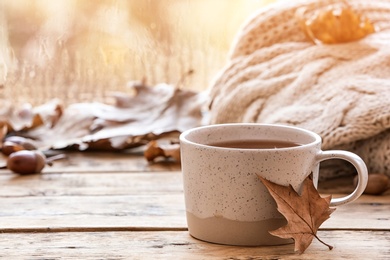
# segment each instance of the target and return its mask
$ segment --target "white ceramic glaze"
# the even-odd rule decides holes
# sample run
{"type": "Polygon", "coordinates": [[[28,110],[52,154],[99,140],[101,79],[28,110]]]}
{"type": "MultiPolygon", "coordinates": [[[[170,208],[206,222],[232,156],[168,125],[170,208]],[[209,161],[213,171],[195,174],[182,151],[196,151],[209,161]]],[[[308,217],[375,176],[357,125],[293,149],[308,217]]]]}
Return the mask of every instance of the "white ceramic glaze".
{"type": "Polygon", "coordinates": [[[291,185],[299,192],[301,184],[308,175],[313,174],[313,182],[317,185],[320,162],[327,159],[338,158],[350,161],[357,168],[359,175],[359,183],[354,193],[346,197],[332,201],[332,205],[340,205],[354,200],[361,195],[367,183],[367,170],[363,161],[357,155],[343,151],[321,151],[321,138],[315,133],[302,129],[287,126],[256,124],[237,123],[231,124],[211,125],[192,129],[184,132],[180,137],[183,179],[187,217],[190,234],[202,240],[217,243],[239,245],[265,245],[282,244],[289,241],[276,238],[268,234],[269,229],[265,230],[264,225],[273,229],[285,224],[285,220],[277,210],[275,202],[257,176],[261,176],[273,182],[283,185],[291,185]],[[214,147],[209,145],[217,141],[248,140],[275,140],[295,142],[302,145],[294,147],[271,149],[245,149],[214,147]],[[219,220],[230,220],[228,228],[218,224],[219,220]],[[202,230],[202,223],[210,223],[208,227],[202,230]],[[225,233],[226,229],[239,231],[225,233]],[[265,223],[271,220],[273,221],[271,226],[265,223]],[[254,228],[257,223],[264,223],[258,225],[258,229],[254,228]],[[253,230],[258,230],[253,234],[249,234],[253,230]],[[201,222],[208,220],[213,222],[201,222]]]}

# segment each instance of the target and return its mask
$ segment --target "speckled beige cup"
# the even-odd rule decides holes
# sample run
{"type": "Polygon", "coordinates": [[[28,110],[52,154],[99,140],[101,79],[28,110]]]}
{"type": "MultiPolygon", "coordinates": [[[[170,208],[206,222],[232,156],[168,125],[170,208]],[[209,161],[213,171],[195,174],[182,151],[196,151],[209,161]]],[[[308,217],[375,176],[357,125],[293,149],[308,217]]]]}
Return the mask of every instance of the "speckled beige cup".
{"type": "Polygon", "coordinates": [[[360,157],[350,152],[337,150],[327,151],[321,151],[321,139],[319,135],[303,129],[278,125],[252,124],[238,123],[229,124],[212,125],[191,129],[181,134],[180,139],[184,191],[187,220],[189,232],[193,237],[209,242],[232,245],[252,246],[285,244],[292,241],[275,237],[269,234],[269,230],[274,230],[286,224],[285,218],[276,210],[276,203],[259,179],[258,175],[281,185],[292,185],[298,192],[304,179],[312,173],[314,184],[318,184],[319,162],[329,159],[341,159],[349,161],[356,168],[359,178],[358,184],[354,192],[345,197],[333,199],[330,205],[337,206],[350,202],[358,198],[363,192],[367,184],[367,167],[360,157]],[[235,140],[275,140],[293,142],[301,144],[295,147],[268,149],[249,149],[216,147],[209,144],[235,140]]]}

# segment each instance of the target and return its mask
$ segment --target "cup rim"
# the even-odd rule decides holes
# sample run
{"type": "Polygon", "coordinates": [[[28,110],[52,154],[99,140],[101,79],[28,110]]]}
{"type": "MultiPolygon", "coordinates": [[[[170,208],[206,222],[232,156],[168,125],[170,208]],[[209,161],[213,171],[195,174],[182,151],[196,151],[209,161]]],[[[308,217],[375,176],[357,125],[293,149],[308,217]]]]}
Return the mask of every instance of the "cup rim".
{"type": "Polygon", "coordinates": [[[195,131],[200,131],[206,129],[228,126],[237,127],[242,126],[271,127],[281,129],[281,128],[294,130],[305,134],[314,138],[313,141],[297,146],[291,147],[287,147],[277,148],[278,151],[284,150],[303,149],[309,146],[315,145],[322,142],[322,138],[316,133],[312,131],[302,128],[294,126],[278,124],[256,123],[222,123],[220,124],[214,124],[206,125],[188,129],[181,133],[179,137],[180,142],[189,144],[194,146],[206,148],[211,149],[232,150],[249,151],[275,151],[275,148],[261,148],[257,149],[251,148],[242,148],[222,147],[205,144],[199,143],[192,141],[187,138],[188,135],[195,131]]]}

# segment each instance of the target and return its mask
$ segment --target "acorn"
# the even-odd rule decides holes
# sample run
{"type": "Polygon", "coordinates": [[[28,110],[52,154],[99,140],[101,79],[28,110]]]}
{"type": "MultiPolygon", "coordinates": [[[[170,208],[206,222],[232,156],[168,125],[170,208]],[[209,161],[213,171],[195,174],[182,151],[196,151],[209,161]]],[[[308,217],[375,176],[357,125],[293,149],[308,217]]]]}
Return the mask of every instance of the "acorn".
{"type": "Polygon", "coordinates": [[[25,175],[37,173],[41,172],[45,166],[47,162],[46,157],[43,153],[37,150],[32,151],[28,150],[20,150],[22,151],[17,151],[11,154],[7,160],[7,168],[13,172],[21,175],[25,175]]]}
{"type": "MultiPolygon", "coordinates": [[[[390,180],[388,176],[383,174],[373,173],[368,175],[368,181],[364,194],[373,195],[379,195],[383,193],[388,189],[390,188],[390,180]]],[[[356,187],[357,183],[357,176],[355,176],[354,180],[354,184],[356,187]]]]}
{"type": "Polygon", "coordinates": [[[8,156],[13,153],[18,151],[25,150],[27,149],[21,145],[10,141],[6,141],[2,144],[1,151],[4,155],[8,156]]]}
{"type": "Polygon", "coordinates": [[[34,143],[31,139],[19,136],[8,136],[10,137],[6,137],[2,145],[1,150],[3,154],[8,156],[12,153],[17,151],[26,150],[35,150],[37,149],[35,144],[34,143]]]}

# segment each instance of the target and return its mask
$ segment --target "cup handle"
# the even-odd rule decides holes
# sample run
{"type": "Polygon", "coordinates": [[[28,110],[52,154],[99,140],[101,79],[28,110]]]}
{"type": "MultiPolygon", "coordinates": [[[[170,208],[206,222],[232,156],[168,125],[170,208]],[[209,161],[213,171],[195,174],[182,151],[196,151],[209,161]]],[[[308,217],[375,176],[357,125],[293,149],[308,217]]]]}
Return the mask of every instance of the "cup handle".
{"type": "Polygon", "coordinates": [[[354,166],[357,171],[358,177],[358,182],[356,187],[354,191],[350,194],[346,196],[339,198],[332,198],[331,203],[330,201],[330,206],[337,206],[345,204],[353,201],[360,197],[364,191],[367,185],[368,179],[368,171],[366,165],[362,159],[357,155],[351,152],[340,150],[330,150],[326,151],[321,151],[316,157],[317,162],[319,163],[322,161],[332,159],[340,159],[345,160],[349,162],[354,166]]]}

